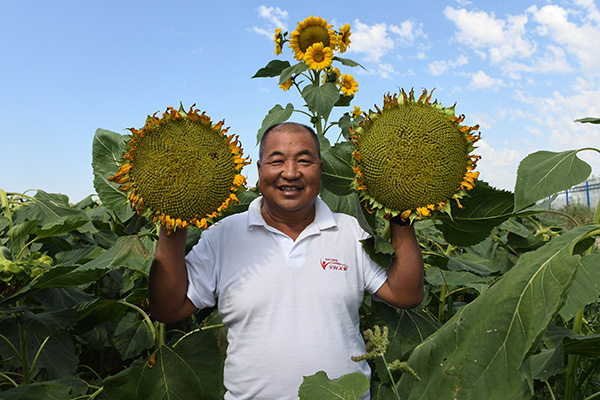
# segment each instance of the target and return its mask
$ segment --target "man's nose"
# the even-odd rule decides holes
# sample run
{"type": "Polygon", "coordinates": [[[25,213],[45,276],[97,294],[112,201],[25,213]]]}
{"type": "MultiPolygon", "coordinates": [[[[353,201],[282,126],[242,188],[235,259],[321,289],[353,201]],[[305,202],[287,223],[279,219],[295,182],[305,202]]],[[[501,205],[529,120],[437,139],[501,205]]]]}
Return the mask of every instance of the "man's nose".
{"type": "Polygon", "coordinates": [[[300,173],[298,167],[297,163],[292,161],[289,161],[285,163],[282,175],[285,179],[294,179],[298,178],[300,173]]]}

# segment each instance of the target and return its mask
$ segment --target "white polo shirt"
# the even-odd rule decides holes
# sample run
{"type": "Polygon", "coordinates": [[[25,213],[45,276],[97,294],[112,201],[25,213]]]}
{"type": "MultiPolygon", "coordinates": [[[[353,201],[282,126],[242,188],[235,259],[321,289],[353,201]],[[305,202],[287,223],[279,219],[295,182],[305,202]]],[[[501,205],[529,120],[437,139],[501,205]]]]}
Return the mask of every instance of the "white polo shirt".
{"type": "Polygon", "coordinates": [[[251,202],[247,212],[230,216],[206,230],[186,258],[189,283],[187,296],[198,309],[217,305],[222,321],[228,329],[228,345],[224,376],[224,384],[228,391],[224,399],[278,399],[298,399],[298,389],[304,378],[323,370],[331,380],[352,372],[361,372],[370,378],[370,368],[366,362],[353,362],[350,357],[365,354],[365,345],[359,327],[359,311],[365,290],[374,294],[386,280],[386,271],[373,262],[364,251],[359,241],[369,236],[353,217],[343,214],[334,214],[320,198],[316,200],[315,220],[294,241],[286,235],[265,223],[260,211],[262,197],[251,202]]]}

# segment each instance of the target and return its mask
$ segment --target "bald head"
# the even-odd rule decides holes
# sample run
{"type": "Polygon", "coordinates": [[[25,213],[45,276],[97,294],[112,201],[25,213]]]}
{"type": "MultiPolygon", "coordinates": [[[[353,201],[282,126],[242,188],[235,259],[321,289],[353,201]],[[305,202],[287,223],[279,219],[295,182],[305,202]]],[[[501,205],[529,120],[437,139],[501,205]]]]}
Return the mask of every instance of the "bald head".
{"type": "Polygon", "coordinates": [[[314,130],[310,127],[306,125],[298,123],[292,122],[285,122],[283,123],[277,124],[270,127],[265,131],[261,139],[259,146],[259,160],[263,160],[264,153],[267,139],[270,134],[274,132],[288,131],[305,131],[310,134],[315,146],[319,160],[321,160],[319,139],[317,135],[314,130]]]}

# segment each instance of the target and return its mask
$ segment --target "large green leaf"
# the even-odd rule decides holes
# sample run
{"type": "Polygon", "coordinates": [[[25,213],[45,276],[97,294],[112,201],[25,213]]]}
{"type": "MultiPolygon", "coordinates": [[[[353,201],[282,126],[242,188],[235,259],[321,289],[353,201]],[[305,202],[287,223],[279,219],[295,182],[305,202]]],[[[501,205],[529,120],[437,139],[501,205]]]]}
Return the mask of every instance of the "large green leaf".
{"type": "Polygon", "coordinates": [[[339,89],[332,83],[327,83],[321,86],[310,84],[305,86],[302,91],[302,96],[306,102],[310,109],[314,110],[326,120],[328,119],[332,109],[340,97],[339,89]]]}
{"type": "Polygon", "coordinates": [[[50,237],[60,235],[71,232],[76,230],[80,227],[90,222],[89,216],[85,215],[66,215],[61,217],[57,220],[44,225],[42,228],[36,230],[35,233],[38,239],[50,237]]]}
{"type": "Polygon", "coordinates": [[[334,194],[343,196],[349,194],[351,190],[350,186],[354,178],[354,173],[352,167],[352,143],[348,142],[340,142],[333,146],[326,149],[322,152],[323,167],[322,176],[322,183],[325,188],[334,194]]]}
{"type": "Polygon", "coordinates": [[[110,322],[118,318],[128,309],[127,305],[120,301],[105,299],[100,297],[86,304],[82,305],[78,310],[78,328],[81,333],[89,330],[100,324],[110,322]]]}
{"type": "Polygon", "coordinates": [[[563,340],[563,345],[565,353],[570,354],[575,354],[592,357],[600,357],[600,335],[590,335],[586,336],[578,335],[573,334],[572,336],[566,336],[563,340]]]}
{"type": "Polygon", "coordinates": [[[290,67],[290,63],[287,61],[283,61],[275,59],[271,61],[264,67],[258,70],[252,78],[267,77],[272,77],[279,76],[286,68],[290,67]]]}
{"type": "Polygon", "coordinates": [[[483,181],[476,181],[475,187],[468,192],[468,196],[460,200],[463,207],[462,209],[452,202],[451,216],[445,215],[441,215],[437,218],[443,222],[443,230],[444,238],[451,244],[458,246],[468,246],[473,245],[483,240],[488,237],[493,228],[507,219],[512,215],[513,207],[513,193],[493,188],[483,181]]]}
{"type": "Polygon", "coordinates": [[[357,204],[361,204],[359,202],[358,196],[355,192],[351,192],[345,195],[337,195],[333,193],[323,186],[320,191],[320,197],[329,207],[333,212],[339,213],[343,213],[357,217],[357,204]]]}
{"type": "Polygon", "coordinates": [[[281,73],[279,80],[279,84],[283,84],[285,82],[293,76],[301,73],[307,70],[308,68],[307,64],[304,62],[300,62],[296,64],[288,67],[284,69],[281,73]]]}
{"type": "Polygon", "coordinates": [[[151,348],[154,342],[154,338],[145,321],[139,314],[131,312],[125,315],[117,324],[113,338],[115,347],[120,352],[122,359],[129,359],[139,355],[143,350],[151,348]]]}
{"type": "Polygon", "coordinates": [[[148,262],[153,256],[142,243],[137,235],[131,235],[129,236],[123,236],[118,239],[114,246],[95,259],[79,267],[76,272],[99,269],[107,269],[126,268],[136,270],[149,270],[148,262]]]}
{"type": "Polygon", "coordinates": [[[294,110],[294,106],[289,102],[284,110],[280,104],[275,105],[268,113],[262,121],[262,125],[257,134],[257,145],[260,141],[265,131],[272,126],[283,122],[287,121],[292,114],[294,110]]]}
{"type": "MultiPolygon", "coordinates": [[[[69,204],[67,196],[60,194],[50,194],[38,189],[33,201],[28,202],[26,206],[18,208],[14,215],[15,223],[21,223],[29,220],[33,220],[37,219],[39,224],[43,226],[49,224],[56,222],[68,216],[75,217],[88,218],[84,211],[73,207],[69,204]]],[[[92,232],[96,230],[90,223],[79,231],[87,231],[92,232]]]]}
{"type": "Polygon", "coordinates": [[[526,358],[537,346],[548,324],[561,307],[576,272],[580,257],[572,254],[574,245],[599,230],[600,226],[589,225],[577,228],[554,239],[543,247],[522,256],[517,264],[501,280],[459,311],[446,324],[417,347],[408,360],[409,364],[422,379],[417,382],[407,377],[401,377],[400,386],[405,399],[431,399],[454,398],[460,394],[460,399],[530,399],[532,394],[532,378],[526,358]],[[502,382],[502,390],[498,390],[498,383],[502,382]]]}
{"type": "Polygon", "coordinates": [[[94,176],[93,185],[103,205],[110,209],[117,211],[121,211],[130,210],[127,200],[127,193],[117,189],[120,185],[109,181],[108,178],[116,173],[121,165],[123,159],[123,155],[126,151],[126,144],[129,139],[129,136],[102,129],[97,129],[93,138],[92,151],[92,164],[94,176]]]}
{"type": "Polygon", "coordinates": [[[73,376],[69,376],[61,379],[42,382],[37,382],[26,385],[22,385],[1,392],[2,400],[63,400],[88,396],[82,396],[86,391],[88,386],[86,382],[73,376]]]}
{"type": "Polygon", "coordinates": [[[105,379],[104,384],[104,389],[109,399],[114,400],[161,400],[166,399],[188,400],[207,399],[223,399],[224,389],[222,383],[223,359],[214,337],[211,333],[199,331],[186,336],[174,349],[163,344],[154,355],[154,361],[138,359],[126,370],[105,379]]]}
{"type": "Polygon", "coordinates": [[[560,312],[561,317],[566,321],[571,320],[575,315],[579,311],[589,304],[599,299],[600,295],[600,254],[596,253],[582,257],[576,276],[574,280],[566,302],[560,312]]]}
{"type": "Polygon", "coordinates": [[[531,205],[536,202],[560,191],[568,189],[573,186],[584,181],[591,173],[590,165],[578,158],[577,153],[581,150],[571,150],[558,153],[547,151],[539,151],[531,154],[522,160],[518,167],[515,187],[514,210],[519,211],[531,205]]]}
{"type": "Polygon", "coordinates": [[[364,375],[360,373],[351,373],[335,379],[329,379],[324,371],[319,371],[314,375],[305,377],[302,384],[299,389],[298,395],[301,400],[312,400],[316,399],[323,400],[358,400],[369,388],[369,379],[364,375]]]}
{"type": "Polygon", "coordinates": [[[37,219],[32,219],[34,220],[29,220],[19,224],[13,226],[7,233],[7,235],[10,239],[12,243],[16,243],[20,238],[28,235],[32,233],[37,229],[38,223],[37,219]]]}

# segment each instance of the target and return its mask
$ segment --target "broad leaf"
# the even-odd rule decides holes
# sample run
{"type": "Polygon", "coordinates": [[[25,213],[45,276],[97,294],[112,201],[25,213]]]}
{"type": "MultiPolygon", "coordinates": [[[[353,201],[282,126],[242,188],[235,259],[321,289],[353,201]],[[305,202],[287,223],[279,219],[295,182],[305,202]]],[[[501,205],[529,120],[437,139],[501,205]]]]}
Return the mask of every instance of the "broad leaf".
{"type": "Polygon", "coordinates": [[[542,199],[560,191],[568,189],[575,185],[584,181],[591,173],[590,165],[578,158],[577,153],[581,150],[571,150],[558,153],[546,151],[539,151],[529,155],[521,161],[518,168],[515,189],[514,210],[519,211],[542,199]]]}
{"type": "Polygon", "coordinates": [[[78,311],[78,327],[79,331],[84,332],[89,330],[100,324],[109,322],[117,319],[128,309],[127,305],[119,301],[104,299],[100,297],[93,301],[80,307],[78,311]]]}
{"type": "Polygon", "coordinates": [[[574,280],[566,302],[560,312],[561,317],[566,321],[571,320],[575,315],[579,311],[587,305],[592,303],[600,298],[600,254],[595,253],[583,257],[580,262],[576,276],[574,280]]]}
{"type": "Polygon", "coordinates": [[[302,384],[299,389],[298,395],[301,400],[311,400],[315,399],[324,400],[358,400],[369,388],[369,379],[364,375],[360,373],[351,373],[335,379],[329,379],[324,371],[319,371],[314,375],[305,377],[302,384]]]}
{"type": "Polygon", "coordinates": [[[339,89],[332,83],[326,83],[325,85],[319,86],[312,84],[306,85],[302,91],[302,95],[310,109],[314,110],[326,120],[328,119],[332,109],[340,97],[339,89]]]}
{"type": "Polygon", "coordinates": [[[342,213],[348,214],[356,217],[357,213],[357,203],[359,203],[358,195],[354,192],[344,195],[337,195],[333,193],[323,186],[320,191],[320,197],[329,207],[333,212],[342,213]]]}
{"type": "Polygon", "coordinates": [[[443,222],[443,230],[444,238],[451,244],[458,246],[469,246],[477,243],[488,237],[493,228],[507,219],[512,215],[513,205],[513,193],[500,190],[491,187],[486,183],[482,181],[476,181],[475,187],[468,192],[468,196],[460,200],[463,208],[458,207],[452,200],[451,216],[445,215],[441,215],[437,218],[443,222]]]}
{"type": "Polygon", "coordinates": [[[77,271],[83,271],[99,269],[107,269],[126,268],[136,270],[148,270],[148,262],[153,256],[142,243],[137,235],[132,235],[120,237],[114,246],[95,259],[79,267],[77,271]]]}
{"type": "Polygon", "coordinates": [[[146,323],[139,314],[131,312],[126,314],[124,318],[120,320],[116,327],[113,339],[115,348],[118,350],[124,360],[132,358],[141,354],[143,350],[151,348],[154,342],[153,336],[146,323]]]}
{"type": "Polygon", "coordinates": [[[530,362],[533,378],[539,380],[546,380],[548,379],[560,371],[564,365],[564,353],[562,345],[552,349],[543,349],[537,354],[530,357],[530,362]]]}
{"type": "Polygon", "coordinates": [[[328,148],[322,152],[323,170],[321,178],[323,186],[332,193],[338,195],[348,195],[351,190],[350,186],[354,178],[354,173],[352,167],[352,144],[349,142],[342,142],[328,148]]]}
{"type": "Polygon", "coordinates": [[[285,109],[279,104],[275,105],[268,113],[262,121],[262,125],[257,134],[257,144],[259,143],[265,131],[272,126],[283,122],[287,121],[292,114],[294,110],[293,104],[288,103],[285,109]]]}
{"type": "Polygon", "coordinates": [[[352,67],[359,66],[364,69],[366,69],[360,64],[350,59],[343,58],[335,56],[334,55],[333,60],[338,61],[343,64],[343,65],[352,67]]]}
{"type": "Polygon", "coordinates": [[[59,330],[69,328],[75,325],[75,319],[77,312],[74,308],[55,311],[42,312],[35,314],[28,310],[25,311],[19,318],[19,322],[22,324],[23,328],[40,336],[45,337],[50,336],[59,330]]]}
{"type": "Polygon", "coordinates": [[[572,254],[574,245],[588,236],[600,226],[582,226],[554,239],[542,248],[522,256],[517,264],[503,278],[472,302],[461,309],[441,328],[427,339],[411,354],[408,363],[422,379],[418,382],[403,376],[400,382],[401,391],[407,399],[428,398],[455,398],[459,392],[462,399],[530,399],[532,394],[533,383],[526,359],[536,348],[547,326],[562,305],[575,274],[580,257],[572,254]],[[498,382],[502,382],[502,390],[498,391],[498,382]]]}
{"type": "Polygon", "coordinates": [[[570,354],[575,354],[592,357],[600,357],[600,335],[591,335],[585,336],[577,335],[573,334],[572,336],[566,336],[563,340],[563,345],[565,353],[570,354]]]}
{"type": "Polygon", "coordinates": [[[104,388],[107,395],[111,400],[159,400],[166,399],[190,400],[205,399],[223,399],[224,390],[222,383],[223,358],[213,335],[206,332],[199,331],[191,334],[184,338],[174,349],[163,344],[149,360],[138,359],[126,370],[105,379],[104,388]]]}
{"type": "Polygon", "coordinates": [[[588,123],[596,124],[600,124],[600,118],[591,117],[588,117],[584,118],[575,120],[575,122],[588,123]]]}
{"type": "Polygon", "coordinates": [[[272,60],[264,67],[258,70],[252,78],[267,77],[272,77],[279,76],[282,72],[284,70],[290,66],[290,63],[287,61],[276,60],[272,60]]]}
{"type": "Polygon", "coordinates": [[[93,185],[103,205],[110,209],[117,211],[124,211],[129,210],[129,214],[133,214],[127,202],[127,193],[117,189],[120,185],[109,181],[108,178],[116,173],[122,164],[123,155],[126,151],[126,144],[129,139],[129,136],[102,129],[97,129],[93,138],[92,151],[92,164],[94,176],[93,185]]]}
{"type": "Polygon", "coordinates": [[[69,233],[76,230],[90,221],[89,216],[85,215],[68,215],[60,217],[58,220],[46,224],[41,228],[36,230],[35,233],[38,239],[69,233]]]}
{"type": "MultiPolygon", "coordinates": [[[[39,224],[43,226],[57,221],[67,216],[87,218],[85,211],[71,207],[68,201],[68,197],[61,194],[49,194],[39,189],[34,197],[34,201],[28,202],[26,206],[20,208],[15,212],[14,217],[16,223],[21,223],[29,220],[33,220],[37,219],[39,224]]],[[[90,224],[86,231],[94,232],[95,228],[90,224]]]]}
{"type": "MultiPolygon", "coordinates": [[[[60,332],[51,336],[41,351],[36,365],[36,369],[44,368],[49,375],[50,379],[58,379],[62,377],[74,375],[78,364],[79,360],[75,352],[75,347],[70,335],[65,332],[60,332]]],[[[44,339],[35,335],[30,335],[29,339],[36,352],[40,347],[44,339]]],[[[32,358],[37,353],[29,351],[32,358]]]]}
{"type": "Polygon", "coordinates": [[[88,386],[86,382],[73,376],[69,376],[61,379],[42,382],[37,382],[26,385],[21,385],[17,387],[2,391],[2,399],[5,400],[64,400],[87,396],[82,396],[86,391],[88,386]]]}
{"type": "Polygon", "coordinates": [[[288,67],[284,69],[281,73],[279,81],[279,84],[282,84],[295,75],[299,74],[307,70],[308,66],[304,62],[300,62],[296,64],[288,67]]]}
{"type": "Polygon", "coordinates": [[[12,243],[16,243],[18,239],[22,237],[27,236],[35,231],[38,225],[37,219],[32,219],[34,220],[29,220],[14,226],[8,231],[7,235],[10,239],[12,243]]]}

